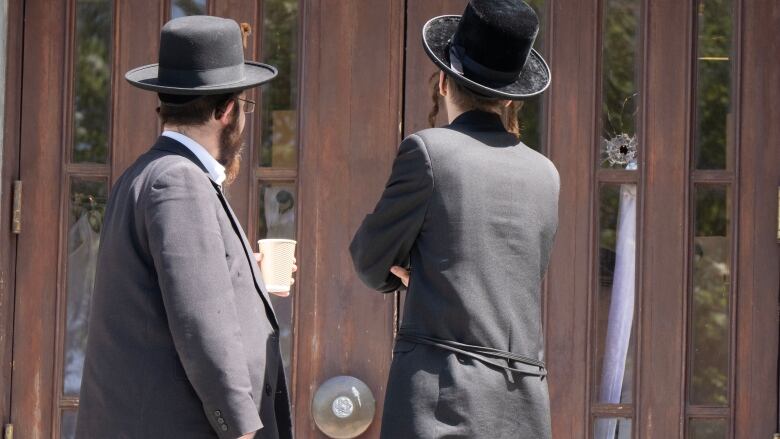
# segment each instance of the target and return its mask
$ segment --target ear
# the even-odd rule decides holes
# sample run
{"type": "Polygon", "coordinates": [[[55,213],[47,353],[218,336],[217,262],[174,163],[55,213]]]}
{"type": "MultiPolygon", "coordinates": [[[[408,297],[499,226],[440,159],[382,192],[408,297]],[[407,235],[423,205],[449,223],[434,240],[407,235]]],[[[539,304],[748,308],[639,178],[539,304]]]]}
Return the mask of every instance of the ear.
{"type": "Polygon", "coordinates": [[[231,120],[231,116],[233,111],[237,111],[236,105],[236,101],[232,98],[225,107],[223,111],[215,113],[215,118],[220,121],[223,126],[227,126],[231,120]]]}
{"type": "Polygon", "coordinates": [[[441,96],[447,96],[447,79],[445,73],[442,71],[440,71],[439,76],[439,92],[441,96]]]}

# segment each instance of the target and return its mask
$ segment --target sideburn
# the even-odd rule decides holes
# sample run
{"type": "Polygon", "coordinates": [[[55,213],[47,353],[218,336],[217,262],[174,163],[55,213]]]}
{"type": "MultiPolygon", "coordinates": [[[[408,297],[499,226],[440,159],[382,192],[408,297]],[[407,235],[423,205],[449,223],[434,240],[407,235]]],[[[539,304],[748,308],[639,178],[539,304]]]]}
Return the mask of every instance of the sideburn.
{"type": "MultiPolygon", "coordinates": [[[[220,132],[220,157],[219,161],[226,169],[226,185],[232,184],[238,176],[240,169],[241,156],[244,145],[242,139],[242,134],[239,128],[239,118],[240,116],[238,111],[233,111],[233,115],[229,124],[220,132]]],[[[233,109],[238,110],[237,104],[233,109]]]]}

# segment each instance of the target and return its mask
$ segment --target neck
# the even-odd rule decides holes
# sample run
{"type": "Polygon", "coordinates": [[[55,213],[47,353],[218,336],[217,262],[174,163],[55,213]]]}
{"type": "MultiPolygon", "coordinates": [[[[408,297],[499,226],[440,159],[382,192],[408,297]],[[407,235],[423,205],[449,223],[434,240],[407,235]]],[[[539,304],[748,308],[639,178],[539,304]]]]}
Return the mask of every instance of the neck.
{"type": "Polygon", "coordinates": [[[162,130],[173,131],[179,133],[188,137],[204,147],[211,156],[218,160],[220,159],[219,149],[219,134],[213,130],[205,129],[204,127],[194,126],[164,125],[162,130]]]}
{"type": "Polygon", "coordinates": [[[445,104],[445,108],[447,113],[448,123],[452,123],[456,118],[465,112],[465,111],[449,98],[447,95],[444,100],[445,104]]]}
{"type": "MultiPolygon", "coordinates": [[[[451,123],[457,118],[464,113],[470,111],[475,110],[474,108],[466,109],[459,106],[451,99],[447,96],[444,100],[445,104],[445,108],[447,113],[448,123],[452,124],[451,123]]],[[[501,116],[500,112],[496,111],[488,110],[483,110],[488,112],[497,114],[497,115],[501,116]]]]}

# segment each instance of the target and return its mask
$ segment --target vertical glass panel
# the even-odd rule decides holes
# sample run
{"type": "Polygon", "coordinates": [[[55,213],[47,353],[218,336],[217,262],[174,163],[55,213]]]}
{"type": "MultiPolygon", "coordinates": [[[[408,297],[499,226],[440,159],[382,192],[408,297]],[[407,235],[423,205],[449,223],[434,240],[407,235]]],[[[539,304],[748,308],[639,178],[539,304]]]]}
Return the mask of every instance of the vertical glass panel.
{"type": "Polygon", "coordinates": [[[279,68],[279,74],[271,86],[262,88],[261,134],[262,138],[260,152],[260,166],[267,167],[297,168],[297,104],[298,86],[297,82],[298,50],[298,0],[264,0],[263,6],[262,60],[279,68]]]}
{"type": "MultiPolygon", "coordinates": [[[[296,220],[297,200],[295,182],[275,182],[271,183],[261,182],[259,189],[259,200],[258,239],[271,238],[280,238],[295,239],[296,233],[296,220]]],[[[280,328],[280,344],[282,352],[284,366],[288,377],[291,377],[292,331],[292,301],[295,296],[295,285],[293,285],[290,296],[286,297],[271,296],[272,304],[279,320],[280,328]]]]}
{"type": "Polygon", "coordinates": [[[192,15],[207,15],[207,4],[206,0],[171,0],[171,19],[192,15]]]}
{"type": "Polygon", "coordinates": [[[630,439],[632,436],[632,420],[629,418],[600,418],[595,420],[594,429],[594,439],[630,439]]]}
{"type": "Polygon", "coordinates": [[[76,5],[76,29],[74,79],[73,138],[73,162],[106,163],[108,152],[110,113],[112,45],[113,0],[77,0],[76,5]]]}
{"type": "Polygon", "coordinates": [[[698,0],[698,44],[697,75],[697,109],[695,159],[697,169],[725,169],[729,166],[728,159],[729,145],[733,128],[733,115],[731,111],[731,88],[732,24],[733,16],[731,0],[698,0]]]}
{"type": "Polygon", "coordinates": [[[107,182],[103,180],[93,180],[74,177],[71,183],[68,230],[67,265],[67,289],[66,328],[64,352],[63,390],[65,396],[79,396],[84,362],[90,304],[93,290],[100,236],[107,196],[107,182]]]}
{"type": "MultiPolygon", "coordinates": [[[[543,127],[543,123],[542,104],[543,100],[542,96],[536,96],[523,101],[523,106],[519,114],[521,138],[524,144],[537,151],[541,151],[543,147],[542,131],[543,127]]],[[[543,37],[545,30],[545,0],[528,0],[527,2],[535,11],[539,18],[540,26],[540,30],[533,48],[543,54],[545,54],[543,37]]]]}
{"type": "Polygon", "coordinates": [[[62,412],[61,424],[60,431],[60,439],[75,439],[76,426],[77,412],[75,411],[68,410],[62,412]]]}
{"type": "Polygon", "coordinates": [[[729,301],[731,263],[730,252],[731,243],[730,228],[730,203],[727,186],[696,186],[695,191],[695,227],[692,253],[693,287],[691,303],[691,374],[690,403],[696,405],[717,405],[724,406],[728,404],[729,370],[729,332],[730,328],[729,301]]]}
{"type": "Polygon", "coordinates": [[[691,439],[727,439],[727,429],[728,425],[726,419],[691,419],[689,422],[689,432],[688,437],[691,439]]]}
{"type": "Polygon", "coordinates": [[[624,168],[635,159],[638,146],[636,132],[636,115],[639,104],[637,70],[640,22],[640,0],[604,0],[602,39],[602,84],[601,149],[602,167],[613,168],[624,168]]]}
{"type": "Polygon", "coordinates": [[[636,185],[605,185],[601,187],[600,199],[599,236],[599,287],[597,291],[595,329],[596,336],[595,365],[597,389],[594,393],[597,402],[609,404],[632,403],[632,396],[634,363],[633,359],[634,333],[633,329],[635,294],[636,224],[637,196],[636,185]]]}

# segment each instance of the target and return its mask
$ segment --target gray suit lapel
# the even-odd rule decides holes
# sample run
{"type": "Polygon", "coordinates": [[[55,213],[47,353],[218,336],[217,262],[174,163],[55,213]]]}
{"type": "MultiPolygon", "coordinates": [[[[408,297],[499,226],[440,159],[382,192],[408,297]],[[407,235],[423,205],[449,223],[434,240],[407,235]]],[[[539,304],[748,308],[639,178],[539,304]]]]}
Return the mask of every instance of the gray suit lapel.
{"type": "Polygon", "coordinates": [[[244,247],[245,253],[250,265],[254,281],[256,286],[261,293],[270,311],[275,327],[278,328],[278,323],[271,302],[270,297],[265,286],[254,256],[254,252],[242,230],[240,223],[231,208],[220,187],[215,182],[211,181],[225,210],[227,213],[233,226],[234,230],[241,240],[244,247]]]}
{"type": "MultiPolygon", "coordinates": [[[[254,257],[254,253],[246,238],[241,225],[231,208],[219,185],[209,179],[216,192],[221,203],[230,220],[236,234],[242,242],[245,251],[245,255],[250,265],[253,278],[256,287],[260,292],[264,300],[274,328],[278,330],[279,326],[271,301],[254,257]]],[[[160,136],[153,149],[172,153],[183,156],[191,161],[204,171],[204,173],[208,173],[207,169],[193,153],[186,147],[175,140],[164,136],[160,136]]]]}

